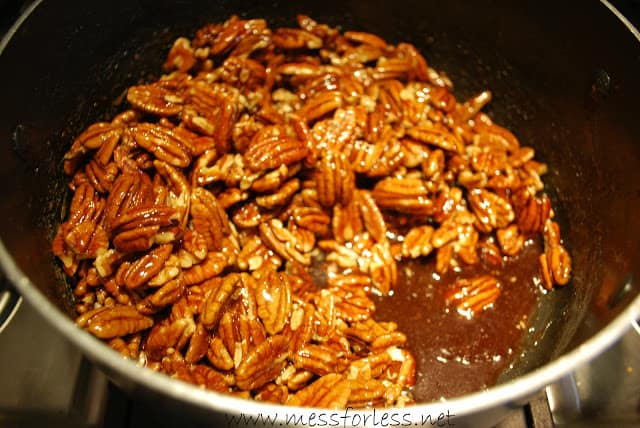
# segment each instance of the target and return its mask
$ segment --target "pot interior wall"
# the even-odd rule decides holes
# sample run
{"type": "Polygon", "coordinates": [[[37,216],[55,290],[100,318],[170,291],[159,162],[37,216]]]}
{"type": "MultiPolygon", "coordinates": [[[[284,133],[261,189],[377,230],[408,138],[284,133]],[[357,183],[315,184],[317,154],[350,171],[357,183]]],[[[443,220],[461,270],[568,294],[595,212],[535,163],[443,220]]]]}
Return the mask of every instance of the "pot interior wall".
{"type": "Polygon", "coordinates": [[[640,264],[640,223],[635,221],[640,213],[640,128],[635,117],[640,86],[640,44],[600,2],[582,3],[579,14],[568,5],[547,1],[516,2],[483,0],[470,3],[439,1],[362,2],[357,0],[326,0],[301,3],[242,1],[115,1],[108,2],[44,1],[18,30],[0,58],[0,182],[2,186],[0,236],[19,266],[45,294],[63,310],[71,315],[69,292],[50,253],[50,241],[61,218],[67,179],[61,174],[62,155],[78,133],[91,122],[112,115],[127,86],[156,76],[172,40],[179,35],[191,36],[200,24],[222,21],[233,13],[249,17],[266,17],[272,26],[295,23],[295,13],[305,13],[324,23],[378,33],[391,42],[410,41],[422,51],[431,66],[446,71],[455,84],[455,95],[461,100],[488,87],[495,97],[488,111],[499,123],[513,129],[523,144],[534,146],[540,159],[552,166],[546,180],[565,239],[575,261],[572,285],[544,297],[530,351],[506,378],[537,367],[588,338],[600,329],[638,294],[637,276],[640,264]]]}

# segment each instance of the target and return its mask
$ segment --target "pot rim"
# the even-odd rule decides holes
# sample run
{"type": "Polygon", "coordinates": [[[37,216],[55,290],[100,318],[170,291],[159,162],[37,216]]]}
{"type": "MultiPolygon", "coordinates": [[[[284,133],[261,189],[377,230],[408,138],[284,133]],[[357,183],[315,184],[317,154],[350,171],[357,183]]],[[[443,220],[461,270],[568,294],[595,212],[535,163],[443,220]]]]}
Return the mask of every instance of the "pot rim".
{"type": "MultiPolygon", "coordinates": [[[[385,413],[398,415],[409,425],[424,423],[427,414],[435,420],[440,415],[461,416],[489,410],[500,404],[514,404],[528,397],[599,355],[623,335],[640,316],[640,295],[630,302],[628,307],[607,324],[603,329],[575,349],[532,371],[506,382],[481,391],[438,402],[422,403],[399,409],[390,408],[370,410],[305,408],[273,404],[239,398],[198,387],[149,369],[144,369],[133,361],[126,359],[89,333],[81,329],[44,296],[18,266],[0,238],[0,266],[21,295],[56,329],[93,361],[157,393],[205,409],[234,415],[259,415],[275,417],[273,425],[283,425],[291,415],[305,418],[322,413],[326,415],[361,415],[362,421],[368,414],[375,419],[385,413]]],[[[20,26],[43,0],[35,0],[22,14],[0,42],[0,56],[20,26]]],[[[608,0],[598,0],[615,15],[640,42],[640,33],[608,0]]]]}

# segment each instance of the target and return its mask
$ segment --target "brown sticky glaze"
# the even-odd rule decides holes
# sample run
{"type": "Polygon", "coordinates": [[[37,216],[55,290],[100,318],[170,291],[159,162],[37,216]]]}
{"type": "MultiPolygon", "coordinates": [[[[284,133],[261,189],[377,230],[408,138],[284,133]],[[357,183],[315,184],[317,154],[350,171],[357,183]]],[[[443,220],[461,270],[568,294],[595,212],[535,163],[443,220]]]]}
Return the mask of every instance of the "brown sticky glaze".
{"type": "Polygon", "coordinates": [[[454,397],[483,389],[496,383],[498,377],[520,353],[520,349],[541,292],[541,286],[537,285],[538,269],[537,259],[543,250],[539,239],[528,243],[518,256],[504,262],[503,266],[496,268],[483,263],[469,267],[464,267],[458,272],[450,272],[440,277],[435,273],[432,258],[407,262],[400,265],[398,287],[393,296],[381,297],[376,300],[376,318],[380,320],[391,320],[397,322],[399,330],[407,334],[409,350],[414,354],[417,362],[417,376],[413,393],[417,402],[422,402],[454,397]],[[477,276],[484,274],[492,274],[502,283],[502,294],[492,307],[476,315],[470,320],[463,317],[453,308],[446,305],[443,294],[456,278],[477,276]]]}

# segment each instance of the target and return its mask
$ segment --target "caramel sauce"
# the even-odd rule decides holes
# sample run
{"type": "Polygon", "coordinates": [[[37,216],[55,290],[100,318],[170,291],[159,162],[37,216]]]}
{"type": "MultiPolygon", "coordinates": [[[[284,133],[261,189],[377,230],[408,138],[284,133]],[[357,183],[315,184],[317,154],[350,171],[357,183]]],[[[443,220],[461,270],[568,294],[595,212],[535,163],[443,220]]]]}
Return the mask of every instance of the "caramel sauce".
{"type": "Polygon", "coordinates": [[[506,261],[498,268],[482,263],[475,266],[463,267],[457,272],[449,272],[441,277],[435,274],[433,258],[414,260],[400,264],[398,286],[393,295],[376,298],[376,320],[396,321],[399,330],[408,336],[407,346],[416,358],[416,381],[413,391],[416,402],[426,402],[453,397],[481,390],[495,384],[499,376],[514,360],[520,353],[523,341],[540,296],[543,292],[538,284],[538,257],[542,251],[541,240],[531,240],[518,256],[506,261]],[[493,306],[469,319],[464,317],[445,303],[444,292],[458,278],[478,276],[484,274],[494,275],[502,284],[502,293],[493,306]]]}

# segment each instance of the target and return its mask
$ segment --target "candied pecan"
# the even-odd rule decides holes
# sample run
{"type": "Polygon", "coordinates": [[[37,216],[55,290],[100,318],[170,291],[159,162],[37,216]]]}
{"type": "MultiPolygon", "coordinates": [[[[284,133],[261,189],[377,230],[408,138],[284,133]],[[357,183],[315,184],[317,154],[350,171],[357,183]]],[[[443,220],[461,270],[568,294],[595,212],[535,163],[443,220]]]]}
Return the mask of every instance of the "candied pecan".
{"type": "Polygon", "coordinates": [[[456,120],[460,122],[465,122],[473,117],[482,110],[482,108],[488,104],[492,98],[492,94],[489,90],[485,90],[473,96],[463,103],[457,105],[454,115],[456,120]]]}
{"type": "Polygon", "coordinates": [[[435,269],[437,273],[442,274],[447,272],[450,266],[453,259],[454,252],[454,248],[453,243],[449,243],[437,249],[436,258],[435,269]]]}
{"type": "Polygon", "coordinates": [[[271,249],[285,259],[293,260],[304,265],[311,265],[311,260],[309,254],[300,252],[296,247],[296,237],[288,230],[283,226],[282,222],[276,219],[273,219],[259,225],[260,236],[263,242],[271,249]]]}
{"type": "Polygon", "coordinates": [[[322,39],[312,33],[303,30],[292,28],[279,28],[272,34],[272,41],[276,47],[284,49],[298,49],[302,48],[313,49],[318,49],[322,47],[322,39]]]}
{"type": "MultiPolygon", "coordinates": [[[[308,147],[311,152],[317,157],[321,151],[327,149],[334,152],[344,152],[343,149],[352,143],[358,132],[358,112],[353,108],[341,108],[336,110],[331,118],[318,121],[313,125],[309,134],[308,147]]],[[[327,79],[323,77],[323,82],[327,79]]]]}
{"type": "Polygon", "coordinates": [[[209,348],[206,352],[207,358],[210,363],[215,367],[222,370],[230,370],[234,368],[234,361],[232,357],[229,353],[223,342],[221,338],[216,336],[217,337],[213,337],[209,343],[209,348]]]}
{"type": "Polygon", "coordinates": [[[163,204],[175,209],[180,215],[181,220],[179,224],[184,228],[187,222],[188,218],[190,203],[190,197],[191,189],[186,179],[181,171],[162,161],[157,160],[152,163],[157,172],[156,181],[161,181],[158,177],[162,177],[166,183],[166,189],[162,189],[167,191],[165,196],[158,201],[156,197],[156,203],[163,204]]]}
{"type": "Polygon", "coordinates": [[[184,357],[186,362],[191,363],[196,363],[202,359],[207,353],[210,343],[211,336],[202,323],[198,323],[196,326],[194,331],[190,338],[188,347],[184,357]]]}
{"type": "Polygon", "coordinates": [[[524,244],[524,237],[519,233],[518,226],[514,224],[502,229],[497,230],[496,235],[502,251],[502,253],[508,256],[514,256],[518,254],[521,250],[524,244]]]}
{"type": "MultiPolygon", "coordinates": [[[[246,241],[243,244],[242,249],[238,255],[236,264],[240,269],[245,270],[254,271],[262,267],[265,262],[270,259],[273,254],[263,243],[261,239],[257,236],[253,235],[246,241]]],[[[280,262],[276,263],[276,267],[280,265],[280,262]]]]}
{"type": "MultiPolygon", "coordinates": [[[[335,304],[335,316],[349,322],[361,321],[370,317],[375,310],[375,305],[371,299],[366,294],[364,290],[354,291],[350,291],[334,288],[328,291],[333,295],[335,304]]],[[[319,302],[315,304],[321,306],[319,302]]],[[[319,298],[323,298],[322,294],[319,298]]]]}
{"type": "Polygon", "coordinates": [[[393,349],[394,356],[400,353],[401,358],[394,358],[394,360],[401,359],[401,364],[396,375],[395,380],[396,384],[402,387],[413,386],[415,383],[416,368],[416,364],[415,357],[408,350],[404,349],[393,349]]]}
{"type": "Polygon", "coordinates": [[[312,372],[305,370],[295,370],[295,366],[288,366],[283,372],[281,378],[283,381],[286,380],[286,385],[290,392],[296,391],[308,385],[315,376],[312,372]],[[288,375],[290,374],[286,371],[290,367],[292,370],[292,374],[288,375]]]}
{"type": "Polygon", "coordinates": [[[220,68],[220,77],[222,81],[238,88],[243,92],[260,90],[263,86],[267,76],[265,67],[259,62],[249,58],[233,56],[226,59],[220,68]]]}
{"type": "Polygon", "coordinates": [[[328,231],[328,226],[332,220],[322,209],[314,207],[294,207],[292,214],[292,218],[295,223],[302,228],[304,228],[320,235],[326,235],[328,231]]]}
{"type": "Polygon", "coordinates": [[[300,141],[295,138],[282,133],[270,132],[270,130],[260,130],[254,137],[250,145],[244,155],[244,159],[248,167],[254,172],[277,168],[283,164],[290,165],[303,159],[307,154],[308,150],[300,141]]]}
{"type": "Polygon", "coordinates": [[[183,293],[185,288],[184,280],[180,275],[176,279],[172,279],[164,284],[152,294],[149,294],[136,305],[137,310],[146,315],[156,313],[179,300],[183,293]]]}
{"type": "Polygon", "coordinates": [[[288,179],[296,174],[300,171],[300,164],[298,163],[289,167],[283,164],[278,168],[269,172],[254,180],[251,184],[250,189],[256,192],[262,193],[277,190],[288,179]]]}
{"type": "Polygon", "coordinates": [[[247,202],[234,210],[232,217],[233,223],[239,228],[243,228],[248,229],[256,227],[271,219],[276,216],[277,212],[263,209],[254,202],[247,202]]]}
{"type": "Polygon", "coordinates": [[[553,278],[553,282],[558,285],[566,285],[570,278],[571,266],[571,258],[567,250],[561,245],[554,245],[546,253],[548,262],[548,266],[553,278]]]}
{"type": "Polygon", "coordinates": [[[446,151],[460,153],[463,151],[463,142],[454,134],[441,127],[431,127],[419,125],[411,128],[407,130],[407,134],[416,140],[427,144],[435,146],[446,151]]]}
{"type": "Polygon", "coordinates": [[[373,190],[372,195],[378,205],[384,209],[394,210],[405,213],[421,215],[430,215],[433,209],[433,203],[432,199],[428,197],[428,190],[422,180],[415,178],[385,178],[376,183],[373,190]]]}
{"type": "Polygon", "coordinates": [[[283,385],[267,384],[262,388],[258,391],[254,398],[259,401],[269,402],[277,404],[284,404],[287,400],[289,392],[287,387],[283,385]]]}
{"type": "Polygon", "coordinates": [[[168,324],[162,323],[154,325],[147,336],[144,345],[144,350],[151,359],[158,362],[168,351],[176,345],[188,326],[187,320],[176,320],[178,321],[168,324]]]}
{"type": "Polygon", "coordinates": [[[223,211],[214,195],[210,192],[203,188],[198,187],[192,190],[190,213],[192,218],[191,221],[194,229],[204,236],[207,243],[207,246],[210,251],[216,251],[221,249],[223,237],[230,232],[227,214],[223,211]]]}
{"type": "Polygon", "coordinates": [[[85,167],[85,172],[92,186],[98,191],[102,193],[109,193],[113,183],[118,175],[118,169],[115,163],[111,162],[106,165],[102,165],[95,160],[91,160],[85,167]]]}
{"type": "Polygon", "coordinates": [[[180,37],[175,40],[173,45],[169,52],[166,60],[162,67],[168,71],[175,69],[181,72],[185,72],[192,68],[195,64],[196,60],[190,40],[184,37],[180,37]]]}
{"type": "Polygon", "coordinates": [[[221,317],[225,307],[230,301],[232,294],[239,285],[240,277],[236,274],[230,274],[223,279],[215,282],[216,286],[210,291],[206,295],[200,320],[205,327],[210,330],[215,328],[221,317]]]}
{"type": "Polygon", "coordinates": [[[318,245],[320,249],[328,252],[326,259],[328,261],[334,262],[343,269],[354,269],[358,267],[358,262],[362,260],[359,253],[349,245],[341,245],[336,242],[338,241],[319,241],[318,245]]]}
{"type": "Polygon", "coordinates": [[[95,159],[103,165],[107,164],[115,147],[119,142],[123,131],[121,125],[100,122],[92,125],[77,137],[71,147],[64,156],[64,170],[66,174],[70,175],[75,172],[79,161],[82,156],[90,150],[98,150],[100,155],[95,159]]]}
{"type": "Polygon", "coordinates": [[[307,102],[299,112],[300,116],[308,121],[312,121],[321,117],[339,108],[343,105],[343,99],[342,94],[338,91],[327,91],[325,92],[321,92],[315,95],[309,100],[307,102]]]}
{"type": "MultiPolygon", "coordinates": [[[[104,251],[108,249],[108,237],[107,233],[102,226],[88,220],[75,224],[67,224],[66,228],[62,227],[59,231],[65,235],[62,236],[67,249],[74,253],[77,260],[88,258],[94,258],[104,251]]],[[[66,252],[58,250],[57,254],[63,254],[66,252]]]]}
{"type": "Polygon", "coordinates": [[[387,387],[383,382],[373,379],[367,380],[354,380],[350,381],[351,391],[348,402],[348,405],[353,406],[357,408],[370,406],[378,404],[383,404],[387,387]]]}
{"type": "Polygon", "coordinates": [[[192,366],[191,371],[191,382],[197,385],[201,385],[210,390],[222,392],[229,392],[229,383],[223,374],[203,364],[197,364],[192,366]]]}
{"type": "Polygon", "coordinates": [[[158,273],[163,267],[166,260],[168,259],[172,252],[172,244],[165,244],[158,247],[138,259],[130,265],[124,274],[123,281],[127,288],[134,289],[144,285],[147,281],[158,273]]]}
{"type": "Polygon", "coordinates": [[[271,271],[258,281],[258,287],[256,291],[256,298],[258,306],[258,314],[264,325],[267,333],[274,335],[280,333],[289,319],[291,310],[291,299],[290,280],[286,273],[271,271]]]}
{"type": "Polygon", "coordinates": [[[397,79],[406,80],[412,70],[412,65],[411,61],[405,58],[394,58],[380,57],[374,70],[371,76],[376,80],[383,81],[391,79],[397,79]]]}
{"type": "Polygon", "coordinates": [[[366,229],[376,241],[380,242],[384,240],[387,232],[387,226],[373,194],[367,191],[362,190],[358,190],[357,193],[356,201],[359,207],[362,220],[366,229]]]}
{"type": "Polygon", "coordinates": [[[333,207],[333,214],[331,218],[332,228],[332,232],[336,240],[340,243],[352,240],[355,236],[363,230],[363,222],[360,214],[361,206],[356,201],[357,198],[344,207],[338,204],[333,207]]]}
{"type": "Polygon", "coordinates": [[[294,364],[296,368],[309,371],[315,374],[322,376],[331,373],[335,373],[337,369],[338,359],[337,351],[325,345],[321,345],[307,344],[297,351],[294,356],[294,364]]]}
{"type": "Polygon", "coordinates": [[[287,404],[297,406],[318,407],[323,408],[342,409],[347,405],[351,391],[351,383],[341,375],[336,373],[331,373],[319,378],[306,388],[302,389],[288,399],[287,404]]]}
{"type": "Polygon", "coordinates": [[[186,284],[189,285],[201,283],[218,275],[222,272],[227,265],[227,259],[221,252],[209,252],[203,261],[184,271],[184,279],[186,284]]]}
{"type": "Polygon", "coordinates": [[[76,322],[79,326],[84,328],[97,337],[107,339],[128,335],[150,328],[154,324],[153,319],[141,314],[132,306],[115,305],[110,307],[102,307],[86,312],[77,318],[76,322]]]}
{"type": "Polygon", "coordinates": [[[433,181],[438,180],[442,175],[444,171],[445,165],[445,156],[443,151],[439,149],[435,149],[437,150],[430,151],[428,155],[422,163],[422,170],[424,175],[428,178],[433,181]]]}
{"type": "Polygon", "coordinates": [[[267,209],[272,209],[286,204],[300,188],[300,183],[298,179],[292,179],[283,184],[281,188],[277,192],[270,195],[260,196],[255,199],[256,204],[267,209]]]}
{"type": "Polygon", "coordinates": [[[503,228],[508,226],[514,219],[515,215],[511,206],[507,200],[492,192],[482,189],[473,189],[468,194],[468,200],[478,221],[476,224],[481,231],[489,231],[496,228],[503,228]]]}
{"type": "Polygon", "coordinates": [[[213,183],[217,181],[222,181],[226,186],[233,187],[237,186],[243,189],[249,188],[258,174],[251,174],[246,170],[243,157],[239,154],[232,154],[228,153],[218,158],[216,150],[206,150],[197,160],[193,170],[192,181],[202,186],[213,183]],[[215,163],[211,166],[208,165],[215,160],[215,163]]]}
{"type": "Polygon", "coordinates": [[[477,314],[491,307],[501,294],[501,285],[496,278],[489,275],[482,276],[466,279],[460,279],[455,282],[445,294],[446,303],[454,304],[458,313],[463,316],[470,319],[477,314]]]}
{"type": "MultiPolygon", "coordinates": [[[[227,153],[230,148],[230,140],[233,127],[241,112],[239,90],[231,86],[223,84],[208,84],[202,81],[198,81],[191,85],[186,93],[188,101],[183,110],[182,115],[183,123],[191,130],[204,135],[213,137],[216,149],[220,153],[227,153]]],[[[186,146],[190,147],[188,140],[186,146]]]]}
{"type": "Polygon", "coordinates": [[[433,216],[434,220],[441,223],[447,220],[458,208],[462,200],[462,191],[457,187],[449,189],[444,189],[440,191],[434,203],[434,212],[433,216]]]}
{"type": "Polygon", "coordinates": [[[508,130],[493,123],[489,125],[481,121],[475,121],[475,130],[479,133],[474,136],[474,142],[480,146],[486,146],[490,148],[503,149],[513,153],[519,149],[520,144],[516,137],[508,130]]]}
{"type": "Polygon", "coordinates": [[[145,112],[162,116],[174,116],[178,114],[182,111],[182,106],[184,99],[180,94],[156,84],[131,86],[127,92],[127,99],[132,106],[145,112]]]}
{"type": "Polygon", "coordinates": [[[387,49],[387,43],[383,39],[376,35],[371,33],[366,32],[354,31],[346,31],[343,36],[348,40],[355,42],[369,45],[377,47],[381,49],[387,49]]]}
{"type": "Polygon", "coordinates": [[[152,205],[154,200],[153,187],[151,180],[147,174],[140,172],[130,173],[124,172],[117,177],[113,184],[110,192],[107,197],[105,209],[105,224],[108,229],[112,229],[112,223],[120,216],[129,210],[141,207],[152,205]]]}
{"type": "Polygon", "coordinates": [[[319,202],[325,207],[329,207],[333,206],[337,203],[344,205],[348,204],[352,198],[355,186],[355,175],[348,160],[343,154],[330,151],[325,151],[320,157],[317,168],[317,173],[315,177],[319,202]]]}
{"type": "Polygon", "coordinates": [[[370,177],[380,177],[387,176],[393,173],[402,162],[403,154],[402,146],[398,140],[388,135],[382,138],[374,144],[362,144],[352,155],[351,161],[355,171],[366,175],[370,177]]]}
{"type": "Polygon", "coordinates": [[[292,311],[289,323],[285,331],[285,335],[290,335],[290,348],[292,352],[296,352],[309,342],[312,338],[315,330],[315,308],[309,303],[302,305],[294,305],[292,311]]]}
{"type": "Polygon", "coordinates": [[[428,225],[413,227],[407,234],[402,244],[402,253],[404,257],[416,258],[422,256],[427,256],[433,250],[432,239],[434,228],[428,225]]]}
{"type": "Polygon", "coordinates": [[[175,226],[176,220],[176,211],[168,207],[151,207],[149,208],[138,208],[129,210],[114,220],[112,224],[113,244],[116,249],[123,252],[132,252],[148,250],[155,243],[163,244],[172,241],[176,239],[179,231],[169,226],[175,226]]]}
{"type": "Polygon", "coordinates": [[[117,337],[112,339],[107,342],[108,346],[118,352],[126,358],[136,358],[131,353],[127,344],[121,337],[117,337]]]}
{"type": "Polygon", "coordinates": [[[570,278],[572,263],[571,257],[568,252],[561,243],[558,224],[550,220],[547,220],[544,228],[544,241],[545,252],[540,255],[539,259],[544,288],[551,290],[554,284],[562,286],[567,284],[570,278]]]}
{"type": "Polygon", "coordinates": [[[383,296],[388,294],[395,289],[397,280],[397,268],[396,263],[390,251],[390,247],[388,241],[383,241],[375,244],[371,250],[371,260],[369,264],[369,273],[371,277],[374,288],[383,296]]]}
{"type": "Polygon", "coordinates": [[[188,143],[186,143],[174,132],[163,127],[149,123],[141,123],[131,128],[133,137],[138,145],[154,155],[159,159],[164,161],[174,166],[183,168],[188,166],[191,162],[191,155],[188,150],[188,143]]]}
{"type": "Polygon", "coordinates": [[[550,216],[551,207],[549,198],[545,195],[538,197],[530,195],[528,191],[524,190],[514,196],[517,213],[517,221],[519,229],[526,235],[531,235],[542,232],[545,226],[547,220],[550,216]]]}
{"type": "Polygon", "coordinates": [[[280,373],[284,367],[289,356],[288,343],[287,339],[281,335],[275,335],[269,337],[246,356],[236,370],[236,383],[239,388],[246,390],[253,390],[258,388],[275,379],[280,373]]]}

